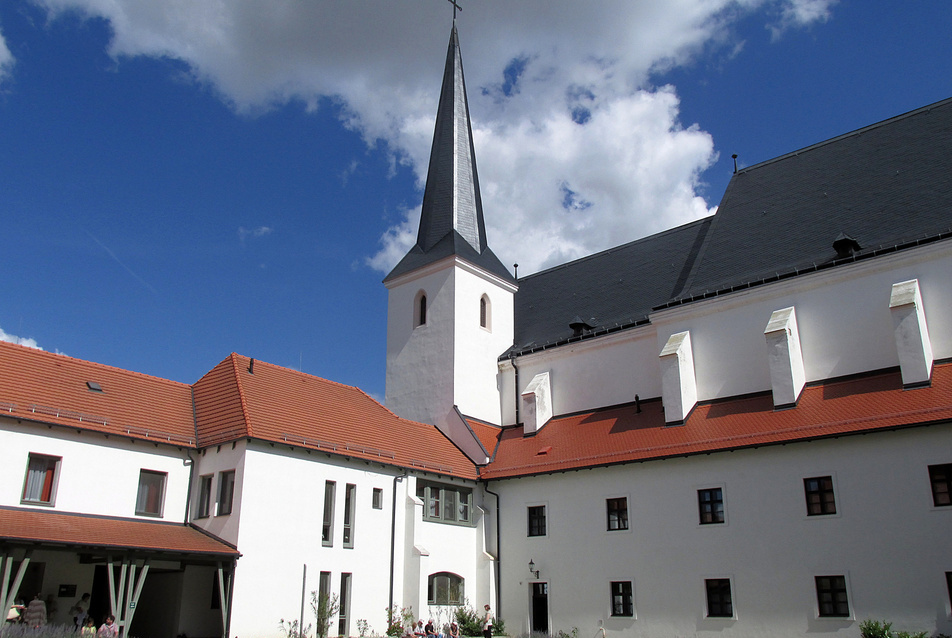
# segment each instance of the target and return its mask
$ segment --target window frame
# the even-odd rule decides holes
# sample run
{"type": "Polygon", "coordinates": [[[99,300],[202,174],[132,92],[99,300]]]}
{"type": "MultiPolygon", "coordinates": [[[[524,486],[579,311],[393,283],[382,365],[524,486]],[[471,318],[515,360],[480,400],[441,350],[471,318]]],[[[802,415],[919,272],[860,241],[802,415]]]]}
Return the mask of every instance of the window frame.
{"type": "Polygon", "coordinates": [[[213,490],[213,474],[206,474],[199,477],[199,483],[198,500],[196,510],[196,519],[201,519],[208,518],[211,513],[211,501],[213,490]]]}
{"type": "Polygon", "coordinates": [[[423,501],[423,521],[465,526],[475,526],[473,495],[473,489],[449,483],[441,483],[417,480],[417,497],[423,501]],[[466,511],[465,518],[462,514],[461,509],[466,511]],[[448,516],[450,512],[454,513],[452,517],[448,516]],[[430,513],[435,509],[435,514],[430,513]]]}
{"type": "Polygon", "coordinates": [[[216,507],[216,516],[221,516],[230,515],[234,510],[234,501],[236,478],[236,471],[233,469],[218,472],[218,491],[216,507]]]}
{"type": "Polygon", "coordinates": [[[492,304],[488,295],[484,293],[480,298],[479,303],[479,326],[483,329],[489,332],[492,332],[492,304]]]}
{"type": "Polygon", "coordinates": [[[814,580],[816,596],[816,611],[818,619],[830,619],[835,620],[852,619],[853,615],[848,579],[845,574],[836,574],[832,575],[815,575],[814,580]],[[831,605],[837,608],[845,603],[846,608],[846,613],[824,613],[824,605],[831,605]],[[824,595],[831,596],[841,595],[845,597],[845,601],[832,600],[825,602],[823,599],[824,595]],[[835,587],[831,581],[830,586],[821,588],[821,579],[837,580],[835,587]]]}
{"type": "Polygon", "coordinates": [[[343,531],[343,541],[342,546],[347,549],[353,549],[354,545],[354,532],[355,512],[357,503],[356,500],[356,492],[357,488],[356,484],[348,484],[345,485],[345,495],[343,519],[342,525],[343,531]]]}
{"type": "Polygon", "coordinates": [[[736,619],[736,605],[733,599],[733,585],[732,578],[727,576],[704,577],[705,609],[705,618],[715,620],[736,619]],[[729,613],[725,613],[722,609],[718,614],[714,612],[715,607],[720,607],[725,605],[729,605],[729,613]],[[722,598],[726,590],[726,601],[722,598]]]}
{"type": "Polygon", "coordinates": [[[341,575],[339,599],[338,622],[338,636],[349,636],[349,630],[350,608],[352,585],[352,573],[342,572],[341,575]]]}
{"type": "Polygon", "coordinates": [[[383,509],[383,489],[376,487],[372,489],[372,509],[381,510],[383,509]]]}
{"type": "Polygon", "coordinates": [[[547,537],[548,533],[547,518],[547,504],[529,504],[526,509],[527,515],[527,538],[547,537]],[[538,527],[538,524],[541,519],[541,531],[538,527]],[[534,521],[537,524],[535,529],[533,525],[534,521]],[[536,514],[535,518],[532,514],[536,514]]]}
{"type": "Polygon", "coordinates": [[[465,604],[465,579],[461,576],[451,572],[444,571],[435,573],[428,575],[427,594],[427,604],[434,606],[449,606],[458,607],[465,604]],[[441,602],[438,589],[438,580],[446,578],[446,602],[441,602]],[[457,587],[457,597],[454,603],[452,596],[454,581],[457,587]]]}
{"type": "Polygon", "coordinates": [[[618,581],[610,581],[610,616],[614,618],[635,618],[633,591],[633,582],[630,580],[620,580],[618,581]]]}
{"type": "Polygon", "coordinates": [[[144,469],[140,469],[135,507],[135,515],[157,518],[163,518],[165,497],[168,477],[168,473],[155,470],[144,469]],[[153,498],[157,501],[155,510],[148,509],[149,503],[153,498]],[[158,494],[154,496],[150,493],[152,488],[157,488],[158,494]],[[143,486],[147,491],[143,499],[143,486]],[[147,483],[143,484],[143,479],[148,479],[147,483]]]}
{"type": "Polygon", "coordinates": [[[427,293],[423,290],[419,290],[414,298],[413,305],[413,328],[415,328],[427,325],[428,313],[429,309],[428,304],[427,293]]]}
{"type": "Polygon", "coordinates": [[[325,484],[323,504],[322,527],[322,537],[321,541],[323,547],[333,547],[334,526],[336,499],[336,481],[326,480],[325,484]]]}
{"type": "Polygon", "coordinates": [[[836,484],[833,474],[807,477],[803,477],[803,485],[806,507],[806,513],[807,517],[812,517],[835,516],[839,514],[839,510],[836,500],[836,484]],[[828,481],[828,488],[818,484],[817,489],[810,490],[808,481],[828,481]],[[815,503],[811,503],[811,495],[819,498],[815,503]],[[829,503],[824,498],[827,493],[830,497],[829,503]],[[820,511],[810,511],[814,506],[820,511]],[[832,502],[832,511],[827,510],[832,502]]]}
{"type": "Polygon", "coordinates": [[[928,466],[928,470],[933,504],[933,508],[941,508],[952,507],[952,463],[946,463],[944,464],[933,464],[928,466]],[[939,502],[942,498],[947,502],[939,502]],[[941,471],[944,475],[939,474],[941,471]]]}
{"type": "Polygon", "coordinates": [[[713,486],[697,489],[697,496],[699,521],[699,525],[705,526],[710,525],[719,525],[726,524],[727,520],[726,515],[726,505],[724,495],[725,490],[723,486],[713,486]],[[717,492],[718,499],[704,500],[704,496],[709,494],[713,496],[713,492],[717,492]],[[717,504],[721,505],[719,511],[715,508],[717,504]],[[705,511],[706,508],[710,508],[710,511],[705,511]]]}
{"type": "Polygon", "coordinates": [[[63,457],[39,453],[29,452],[28,456],[20,502],[25,505],[34,505],[54,507],[55,503],[63,457]],[[47,466],[43,469],[37,467],[33,472],[43,472],[43,479],[38,498],[27,498],[28,490],[32,492],[36,490],[29,489],[33,486],[30,479],[31,475],[31,469],[34,459],[44,461],[47,466]]]}
{"type": "Polygon", "coordinates": [[[626,531],[630,530],[628,499],[627,495],[606,498],[605,502],[606,506],[606,532],[612,532],[626,531]],[[615,507],[613,511],[612,504],[618,505],[620,503],[624,504],[624,508],[615,507]],[[613,523],[616,525],[614,528],[613,523]]]}

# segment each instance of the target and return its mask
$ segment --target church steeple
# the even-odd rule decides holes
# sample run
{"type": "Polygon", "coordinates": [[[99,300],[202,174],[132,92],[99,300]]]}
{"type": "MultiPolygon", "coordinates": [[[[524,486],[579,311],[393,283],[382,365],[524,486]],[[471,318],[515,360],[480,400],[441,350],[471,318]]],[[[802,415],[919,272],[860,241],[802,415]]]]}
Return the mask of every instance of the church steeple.
{"type": "Polygon", "coordinates": [[[423,200],[420,224],[416,244],[386,278],[385,282],[393,278],[452,255],[456,255],[471,262],[508,281],[514,281],[513,277],[488,247],[486,237],[470,118],[457,31],[454,19],[448,47],[423,200]]]}

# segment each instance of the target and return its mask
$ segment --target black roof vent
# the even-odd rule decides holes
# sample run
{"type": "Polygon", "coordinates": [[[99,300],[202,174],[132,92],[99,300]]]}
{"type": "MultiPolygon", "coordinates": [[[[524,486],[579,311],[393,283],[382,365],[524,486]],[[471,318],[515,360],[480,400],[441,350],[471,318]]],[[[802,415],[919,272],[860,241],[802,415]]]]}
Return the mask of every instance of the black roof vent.
{"type": "Polygon", "coordinates": [[[573,336],[578,336],[582,335],[583,331],[593,329],[595,322],[594,318],[590,319],[590,323],[582,319],[578,315],[569,323],[569,327],[573,330],[573,336]]]}
{"type": "Polygon", "coordinates": [[[833,243],[833,247],[836,252],[837,258],[842,258],[849,257],[858,252],[861,248],[858,242],[850,236],[841,232],[833,243]]]}

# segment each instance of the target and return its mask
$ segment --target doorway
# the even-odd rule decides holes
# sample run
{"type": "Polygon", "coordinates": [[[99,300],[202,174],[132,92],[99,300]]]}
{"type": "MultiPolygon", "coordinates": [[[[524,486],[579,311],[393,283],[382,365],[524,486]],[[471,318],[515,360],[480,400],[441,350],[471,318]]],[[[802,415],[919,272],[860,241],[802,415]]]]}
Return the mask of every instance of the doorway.
{"type": "Polygon", "coordinates": [[[534,633],[548,634],[549,630],[548,621],[548,583],[540,582],[530,584],[531,597],[530,614],[530,629],[534,633]]]}

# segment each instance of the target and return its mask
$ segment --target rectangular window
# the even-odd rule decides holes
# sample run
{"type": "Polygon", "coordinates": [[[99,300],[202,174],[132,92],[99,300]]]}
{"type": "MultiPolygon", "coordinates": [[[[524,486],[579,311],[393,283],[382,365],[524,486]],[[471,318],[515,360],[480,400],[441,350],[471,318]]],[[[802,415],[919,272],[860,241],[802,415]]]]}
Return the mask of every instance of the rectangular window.
{"type": "Polygon", "coordinates": [[[341,573],[341,586],[339,598],[339,611],[338,636],[349,636],[349,608],[351,588],[351,573],[341,573]]]}
{"type": "Polygon", "coordinates": [[[418,481],[417,486],[417,495],[424,503],[424,520],[437,522],[472,525],[472,490],[464,487],[418,481]]]}
{"type": "Polygon", "coordinates": [[[930,465],[929,472],[932,489],[933,502],[936,507],[952,506],[952,464],[930,465]]]}
{"type": "Polygon", "coordinates": [[[730,578],[718,578],[716,579],[705,579],[705,584],[707,604],[707,617],[716,618],[733,617],[733,609],[730,578]]]}
{"type": "Polygon", "coordinates": [[[383,492],[382,488],[373,488],[372,501],[372,505],[373,509],[383,509],[383,492]]]}
{"type": "Polygon", "coordinates": [[[356,484],[347,484],[345,488],[344,521],[343,519],[343,546],[346,548],[354,548],[353,530],[356,500],[356,484]]]}
{"type": "Polygon", "coordinates": [[[331,591],[331,572],[324,571],[320,572],[319,585],[319,595],[329,599],[331,591]]]}
{"type": "Polygon", "coordinates": [[[618,530],[628,530],[628,516],[627,497],[621,497],[619,498],[611,498],[607,499],[607,528],[609,531],[618,530]]]}
{"type": "Polygon", "coordinates": [[[235,470],[219,472],[219,486],[218,499],[217,516],[232,514],[233,505],[235,478],[235,470]]]}
{"type": "Polygon", "coordinates": [[[820,576],[815,577],[818,604],[818,613],[820,617],[849,617],[850,613],[845,577],[840,575],[820,576]]]}
{"type": "Polygon", "coordinates": [[[336,482],[332,481],[326,481],[325,486],[323,509],[322,540],[322,545],[329,547],[333,546],[333,529],[335,502],[336,486],[336,482]]]}
{"type": "Polygon", "coordinates": [[[61,457],[56,457],[30,453],[28,459],[27,471],[21,500],[25,503],[53,505],[54,501],[56,482],[61,457]]]}
{"type": "Polygon", "coordinates": [[[701,524],[715,524],[724,523],[725,519],[724,517],[723,494],[722,488],[698,489],[699,520],[701,524]]]}
{"type": "Polygon", "coordinates": [[[808,516],[836,514],[836,509],[832,476],[822,476],[824,477],[804,478],[804,485],[807,508],[808,516]]]}
{"type": "Polygon", "coordinates": [[[139,478],[135,514],[139,515],[161,517],[162,514],[167,473],[141,469],[139,478]]]}
{"type": "Polygon", "coordinates": [[[197,511],[197,518],[205,518],[210,515],[211,507],[212,485],[213,475],[204,475],[200,477],[198,504],[197,511]]]}
{"type": "Polygon", "coordinates": [[[631,581],[616,581],[611,583],[612,609],[611,615],[621,617],[633,617],[633,604],[632,585],[631,581]]]}
{"type": "Polygon", "coordinates": [[[528,520],[528,525],[527,536],[531,537],[536,536],[546,536],[546,508],[543,504],[538,506],[530,506],[527,508],[528,520]]]}

